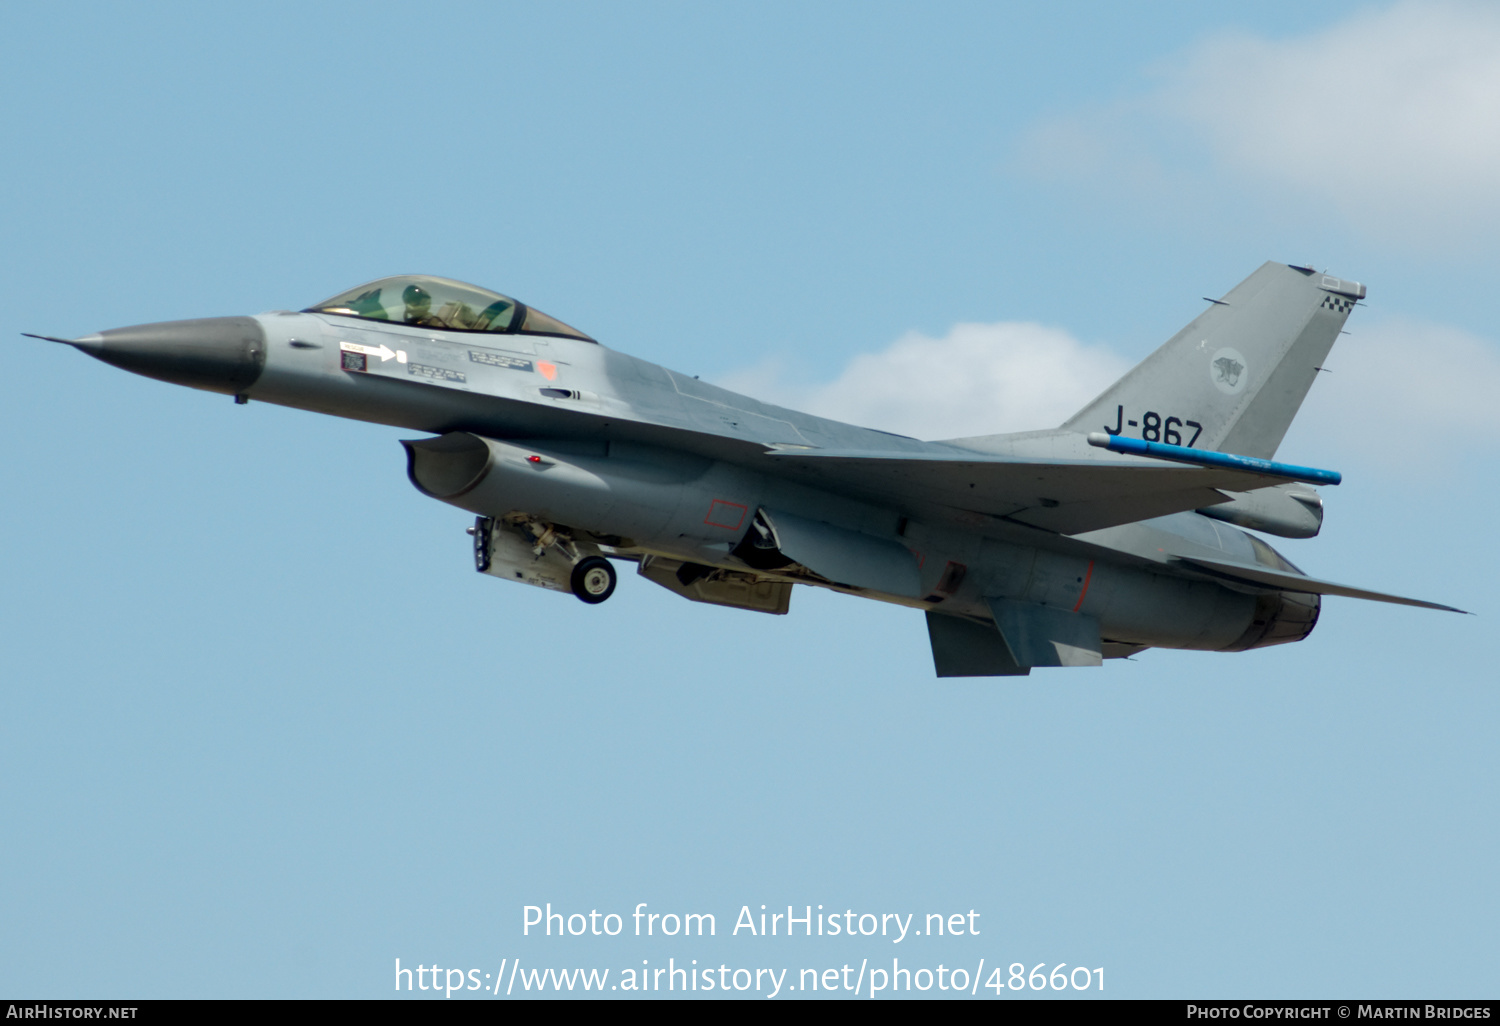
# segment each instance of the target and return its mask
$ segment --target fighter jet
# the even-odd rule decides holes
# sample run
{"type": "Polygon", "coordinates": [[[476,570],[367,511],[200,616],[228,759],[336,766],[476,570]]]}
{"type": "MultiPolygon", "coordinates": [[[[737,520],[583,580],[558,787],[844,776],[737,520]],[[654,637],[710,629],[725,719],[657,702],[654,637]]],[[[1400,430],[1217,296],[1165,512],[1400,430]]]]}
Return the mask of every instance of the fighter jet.
{"type": "Polygon", "coordinates": [[[146,324],[59,341],[112,365],[169,383],[421,432],[405,442],[408,478],[421,493],[473,513],[473,565],[484,574],[601,603],[615,592],[618,563],[686,599],[772,614],[787,614],[794,585],[810,585],[923,611],[937,676],[1024,676],[1034,667],[1087,666],[1157,648],[1238,651],[1303,640],[1318,621],[1322,595],[1451,608],[1308,577],[1261,537],[1311,538],[1322,528],[1323,506],[1315,486],[1338,484],[1338,473],[1274,461],[1277,448],[1365,286],[1304,267],[1267,262],[1064,424],[1048,430],[929,441],[848,425],[760,402],[620,352],[516,299],[449,279],[414,274],[372,281],[303,310],[146,324]]]}

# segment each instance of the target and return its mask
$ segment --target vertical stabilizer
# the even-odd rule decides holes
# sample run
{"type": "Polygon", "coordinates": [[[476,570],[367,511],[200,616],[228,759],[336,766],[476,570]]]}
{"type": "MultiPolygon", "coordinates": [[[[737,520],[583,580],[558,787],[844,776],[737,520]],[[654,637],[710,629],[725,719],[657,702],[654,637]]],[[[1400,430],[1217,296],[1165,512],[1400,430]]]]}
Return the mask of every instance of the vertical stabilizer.
{"type": "Polygon", "coordinates": [[[1327,276],[1306,268],[1267,262],[1062,426],[1065,431],[1096,431],[1269,459],[1273,457],[1356,301],[1367,295],[1363,284],[1327,276]]]}

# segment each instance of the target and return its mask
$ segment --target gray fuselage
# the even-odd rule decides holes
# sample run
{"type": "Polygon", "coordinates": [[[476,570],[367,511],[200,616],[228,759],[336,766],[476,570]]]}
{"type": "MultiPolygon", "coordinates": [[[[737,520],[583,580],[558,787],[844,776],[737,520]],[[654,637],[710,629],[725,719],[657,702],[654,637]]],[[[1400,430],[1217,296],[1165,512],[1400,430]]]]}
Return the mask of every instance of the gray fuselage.
{"type": "MultiPolygon", "coordinates": [[[[461,433],[493,441],[484,455],[414,457],[413,481],[427,493],[488,518],[523,514],[604,540],[611,555],[653,555],[696,565],[756,573],[979,620],[990,620],[993,598],[1012,599],[1097,618],[1107,657],[1149,647],[1234,650],[1305,637],[1316,618],[1316,596],[1295,596],[1290,624],[1279,625],[1278,611],[1291,596],[1270,597],[1176,572],[1175,557],[1203,556],[1266,563],[1268,546],[1237,529],[1189,511],[1070,537],[940,503],[880,504],[766,459],[767,450],[869,450],[891,453],[964,452],[965,447],[892,435],[771,406],[589,342],[571,338],[444,331],[313,313],[270,313],[255,318],[264,333],[263,366],[253,382],[236,392],[251,399],[442,435],[461,433]],[[912,553],[917,581],[892,584],[876,570],[864,581],[856,571],[831,575],[804,566],[752,567],[736,554],[758,509],[810,521],[912,553]]],[[[1041,432],[1016,436],[1016,449],[1086,460],[1095,454],[1076,433],[1041,432]]]]}

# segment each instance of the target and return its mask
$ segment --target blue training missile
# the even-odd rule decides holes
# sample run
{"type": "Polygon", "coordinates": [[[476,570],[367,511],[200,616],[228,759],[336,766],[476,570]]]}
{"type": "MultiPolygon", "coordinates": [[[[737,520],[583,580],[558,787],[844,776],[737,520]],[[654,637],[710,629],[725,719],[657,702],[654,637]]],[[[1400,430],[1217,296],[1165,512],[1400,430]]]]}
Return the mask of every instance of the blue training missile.
{"type": "Polygon", "coordinates": [[[1144,456],[1214,468],[1232,469],[1275,476],[1318,485],[1339,485],[1343,477],[1340,472],[1305,467],[1240,455],[1220,453],[1164,443],[1111,435],[1104,432],[1091,432],[1087,439],[1090,445],[1121,453],[1144,456]]]}

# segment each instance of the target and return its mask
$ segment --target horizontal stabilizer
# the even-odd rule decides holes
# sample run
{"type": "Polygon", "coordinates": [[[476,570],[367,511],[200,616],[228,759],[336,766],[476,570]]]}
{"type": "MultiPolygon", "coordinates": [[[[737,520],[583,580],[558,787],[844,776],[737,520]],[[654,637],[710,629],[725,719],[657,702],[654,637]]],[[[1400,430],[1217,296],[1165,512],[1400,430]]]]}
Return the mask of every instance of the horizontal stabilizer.
{"type": "Polygon", "coordinates": [[[1257,471],[1100,460],[1061,460],[942,452],[921,454],[815,450],[771,452],[767,457],[796,470],[805,481],[901,509],[937,505],[1002,517],[1063,534],[1075,534],[1223,503],[1229,498],[1219,490],[1246,491],[1292,480],[1257,471]]]}
{"type": "Polygon", "coordinates": [[[1325,595],[1333,595],[1463,613],[1467,612],[1447,605],[1346,586],[1256,564],[1248,564],[1225,560],[1215,560],[1192,557],[1175,557],[1174,562],[1186,565],[1222,579],[1269,589],[1325,595]]]}

